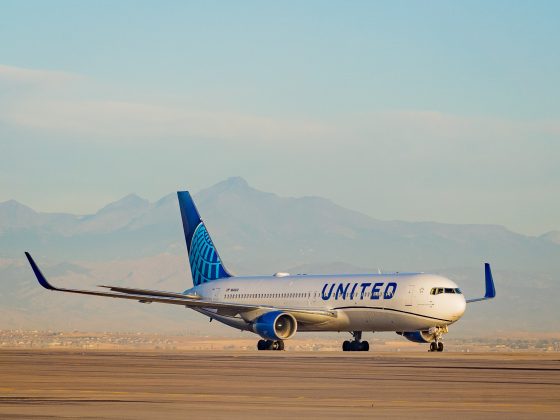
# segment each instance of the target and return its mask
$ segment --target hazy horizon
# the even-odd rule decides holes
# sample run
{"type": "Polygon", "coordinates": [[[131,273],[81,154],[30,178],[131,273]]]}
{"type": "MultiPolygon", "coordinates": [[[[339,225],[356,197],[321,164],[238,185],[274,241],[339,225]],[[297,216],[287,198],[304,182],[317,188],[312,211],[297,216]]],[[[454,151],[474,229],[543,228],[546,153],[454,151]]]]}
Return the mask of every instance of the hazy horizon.
{"type": "MultiPolygon", "coordinates": [[[[89,216],[97,214],[100,211],[111,205],[133,197],[143,200],[150,204],[156,203],[171,194],[176,193],[173,191],[156,198],[152,200],[134,192],[129,193],[103,204],[99,207],[90,211],[82,213],[74,213],[60,210],[46,211],[32,207],[26,203],[13,199],[0,201],[0,205],[13,201],[30,208],[38,213],[53,214],[67,214],[75,216],[89,216]]],[[[191,191],[192,194],[197,194],[205,190],[210,189],[218,185],[239,180],[243,183],[248,185],[251,189],[255,187],[251,185],[242,177],[238,176],[231,176],[212,185],[209,185],[197,191],[191,191]]],[[[284,196],[268,191],[266,193],[275,195],[282,198],[325,198],[314,195],[304,196],[284,196]]],[[[386,219],[379,219],[372,215],[362,213],[365,215],[371,217],[376,220],[385,221],[394,221],[413,222],[410,220],[386,219]]],[[[418,220],[415,222],[454,224],[454,223],[440,222],[436,220],[418,220]]],[[[558,231],[553,230],[540,233],[533,235],[529,234],[528,236],[533,236],[538,237],[544,234],[558,231]]],[[[498,224],[498,226],[502,226],[514,233],[524,234],[521,232],[517,232],[508,226],[498,224]]],[[[343,204],[331,201],[338,206],[345,207],[343,204]]],[[[459,225],[468,225],[471,223],[455,223],[459,225]]],[[[355,208],[349,210],[358,211],[355,208]]]]}

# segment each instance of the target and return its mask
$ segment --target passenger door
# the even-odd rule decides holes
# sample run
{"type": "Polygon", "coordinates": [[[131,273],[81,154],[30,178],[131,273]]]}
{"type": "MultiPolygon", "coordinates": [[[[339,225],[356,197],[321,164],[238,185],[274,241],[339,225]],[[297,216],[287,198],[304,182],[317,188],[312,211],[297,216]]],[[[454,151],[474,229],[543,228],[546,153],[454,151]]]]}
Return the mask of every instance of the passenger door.
{"type": "Polygon", "coordinates": [[[409,285],[407,291],[407,295],[405,301],[405,306],[410,307],[413,305],[414,299],[416,285],[409,285]]]}

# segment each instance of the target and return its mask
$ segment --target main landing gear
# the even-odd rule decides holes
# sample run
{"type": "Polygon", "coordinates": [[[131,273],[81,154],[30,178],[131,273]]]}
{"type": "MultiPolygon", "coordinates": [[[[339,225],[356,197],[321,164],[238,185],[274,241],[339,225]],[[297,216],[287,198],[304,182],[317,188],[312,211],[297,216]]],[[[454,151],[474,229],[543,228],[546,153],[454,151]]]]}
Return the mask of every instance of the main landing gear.
{"type": "Polygon", "coordinates": [[[262,340],[262,339],[258,341],[257,348],[259,350],[284,350],[284,341],[280,340],[262,340]]]}
{"type": "Polygon", "coordinates": [[[354,340],[350,341],[347,340],[343,342],[342,349],[344,351],[369,351],[369,343],[366,341],[361,341],[362,331],[354,331],[350,333],[353,335],[354,340]]]}

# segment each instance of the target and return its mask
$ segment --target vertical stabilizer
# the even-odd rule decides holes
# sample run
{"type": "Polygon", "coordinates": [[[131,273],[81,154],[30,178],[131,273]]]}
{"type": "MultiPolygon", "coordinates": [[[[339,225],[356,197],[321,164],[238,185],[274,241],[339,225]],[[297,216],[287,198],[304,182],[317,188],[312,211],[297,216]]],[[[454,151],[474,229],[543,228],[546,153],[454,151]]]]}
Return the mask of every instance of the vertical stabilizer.
{"type": "Polygon", "coordinates": [[[232,277],[222,263],[217,251],[207,230],[201,218],[189,192],[181,190],[178,194],[178,198],[191,270],[193,282],[195,286],[205,282],[216,280],[222,278],[232,277]]]}

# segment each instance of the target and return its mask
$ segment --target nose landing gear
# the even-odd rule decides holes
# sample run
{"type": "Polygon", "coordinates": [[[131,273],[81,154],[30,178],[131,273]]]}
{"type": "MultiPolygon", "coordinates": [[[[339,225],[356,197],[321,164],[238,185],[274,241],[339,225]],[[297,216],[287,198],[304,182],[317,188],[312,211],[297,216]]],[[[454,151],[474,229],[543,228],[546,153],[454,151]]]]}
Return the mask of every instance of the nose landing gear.
{"type": "Polygon", "coordinates": [[[284,341],[282,340],[262,340],[262,339],[258,341],[257,345],[257,349],[260,350],[284,350],[284,341]]]}
{"type": "Polygon", "coordinates": [[[441,341],[443,334],[448,332],[448,330],[447,326],[444,327],[434,327],[430,328],[429,333],[433,335],[432,336],[434,340],[430,344],[429,352],[442,352],[444,349],[444,345],[442,341],[441,341]]]}
{"type": "Polygon", "coordinates": [[[361,341],[362,331],[354,331],[350,333],[353,335],[354,340],[350,341],[347,340],[343,342],[342,349],[344,351],[369,351],[369,343],[366,341],[361,341]]]}
{"type": "Polygon", "coordinates": [[[444,346],[443,342],[439,341],[435,341],[430,343],[430,347],[429,352],[441,352],[444,350],[444,346]]]}

